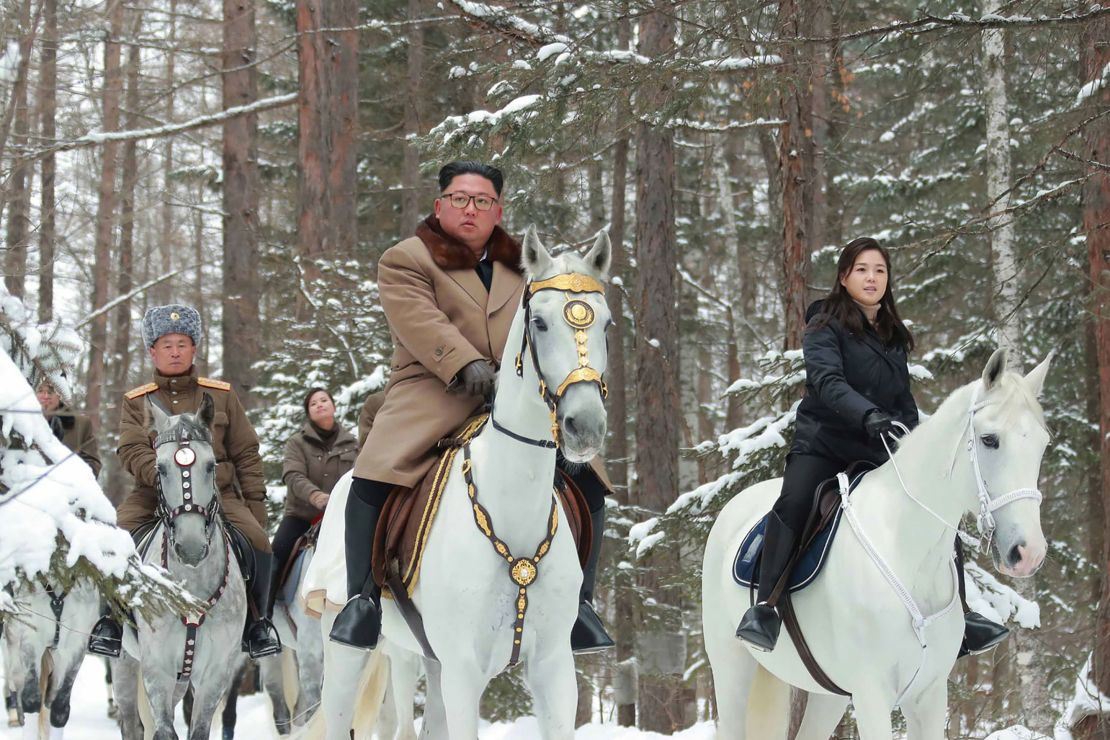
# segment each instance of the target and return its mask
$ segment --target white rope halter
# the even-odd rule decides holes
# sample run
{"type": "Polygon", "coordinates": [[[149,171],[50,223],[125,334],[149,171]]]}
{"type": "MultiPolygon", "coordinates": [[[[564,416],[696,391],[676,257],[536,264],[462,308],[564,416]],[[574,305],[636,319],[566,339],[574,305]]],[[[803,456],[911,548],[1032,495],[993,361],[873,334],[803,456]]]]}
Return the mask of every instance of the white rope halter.
{"type": "MultiPolygon", "coordinates": [[[[862,547],[901,601],[910,616],[912,627],[921,647],[921,661],[907,685],[899,693],[894,706],[899,706],[916,681],[924,664],[928,646],[925,633],[927,627],[953,610],[959,600],[955,559],[951,562],[953,594],[948,604],[936,613],[929,615],[923,613],[908,589],[874,546],[856,515],[849,496],[849,482],[844,472],[837,475],[841,498],[841,508],[862,547]]],[[[1017,500],[1032,499],[1040,503],[1043,497],[1039,490],[1031,488],[1020,488],[992,499],[981,471],[974,424],[975,413],[988,405],[987,401],[978,401],[981,384],[973,390],[965,427],[968,431],[967,443],[980,506],[977,524],[981,537],[990,542],[996,527],[994,512],[1017,500]]],[[[903,478],[886,439],[881,437],[883,444],[904,493],[921,508],[945,526],[963,536],[956,523],[950,523],[911,493],[903,478]]],[[[948,473],[952,475],[959,446],[958,441],[948,473]]],[[[899,422],[894,422],[905,434],[910,429],[899,422]]]]}
{"type": "MultiPolygon", "coordinates": [[[[1042,493],[1037,488],[1020,488],[992,498],[987,488],[986,482],[982,473],[974,423],[975,413],[986,406],[988,402],[978,400],[981,387],[981,383],[974,388],[966,425],[968,432],[966,445],[970,459],[980,505],[977,521],[980,537],[990,543],[997,527],[994,512],[1011,503],[1025,499],[1032,499],[1039,505],[1043,499],[1042,493]]],[[[950,476],[954,469],[957,445],[949,471],[950,476]]]]}

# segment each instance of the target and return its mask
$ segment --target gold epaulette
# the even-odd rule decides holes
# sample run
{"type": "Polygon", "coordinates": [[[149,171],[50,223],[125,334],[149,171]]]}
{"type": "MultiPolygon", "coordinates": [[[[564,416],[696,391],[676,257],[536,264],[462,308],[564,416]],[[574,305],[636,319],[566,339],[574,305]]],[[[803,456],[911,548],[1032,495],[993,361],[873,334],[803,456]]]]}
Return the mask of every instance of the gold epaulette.
{"type": "Polygon", "coordinates": [[[204,387],[212,388],[225,391],[231,391],[231,384],[227,382],[201,377],[197,377],[197,385],[204,387]]]}
{"type": "Polygon", "coordinates": [[[157,383],[152,382],[131,390],[125,393],[125,397],[130,400],[143,396],[158,389],[157,383]]]}

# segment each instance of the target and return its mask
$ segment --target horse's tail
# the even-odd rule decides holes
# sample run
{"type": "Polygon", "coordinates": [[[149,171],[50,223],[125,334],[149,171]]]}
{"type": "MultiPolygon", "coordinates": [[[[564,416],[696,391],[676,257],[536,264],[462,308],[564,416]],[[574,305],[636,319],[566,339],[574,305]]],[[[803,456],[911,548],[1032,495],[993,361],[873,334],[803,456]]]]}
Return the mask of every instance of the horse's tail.
{"type": "Polygon", "coordinates": [[[42,703],[38,718],[39,737],[48,737],[50,733],[50,712],[46,706],[46,701],[53,677],[53,650],[46,650],[43,655],[40,662],[39,681],[39,690],[42,703]]]}
{"type": "Polygon", "coordinates": [[[372,652],[363,671],[358,691],[353,724],[354,738],[371,737],[384,700],[385,691],[389,678],[389,662],[380,648],[372,652]]]}
{"type": "Polygon", "coordinates": [[[773,675],[762,666],[758,664],[752,683],[748,698],[747,716],[747,737],[755,739],[768,739],[786,738],[789,727],[791,690],[790,686],[773,675]]]}
{"type": "Polygon", "coordinates": [[[284,699],[291,712],[295,708],[299,693],[299,680],[296,659],[292,650],[287,649],[282,651],[280,658],[282,683],[282,693],[284,699]]]}
{"type": "Polygon", "coordinates": [[[141,668],[138,668],[137,685],[137,696],[136,707],[144,732],[144,738],[152,738],[155,724],[153,712],[150,706],[149,698],[145,688],[145,683],[142,677],[141,668]]]}

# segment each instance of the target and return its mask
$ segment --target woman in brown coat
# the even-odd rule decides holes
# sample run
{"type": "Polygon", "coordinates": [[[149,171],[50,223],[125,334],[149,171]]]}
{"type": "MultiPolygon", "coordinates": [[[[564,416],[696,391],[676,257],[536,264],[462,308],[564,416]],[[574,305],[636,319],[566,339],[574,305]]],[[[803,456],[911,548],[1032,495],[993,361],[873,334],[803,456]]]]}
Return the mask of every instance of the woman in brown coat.
{"type": "Polygon", "coordinates": [[[359,445],[353,435],[339,426],[335,418],[335,404],[328,391],[315,386],[306,393],[303,404],[307,419],[302,429],[290,437],[286,444],[282,477],[287,489],[283,516],[272,543],[275,573],[273,589],[279,588],[279,576],[298,539],[306,532],[325,509],[332,489],[339,478],[354,466],[359,445]]]}
{"type": "Polygon", "coordinates": [[[70,410],[62,400],[61,395],[49,380],[43,380],[37,387],[36,395],[44,414],[57,438],[68,448],[78,455],[93,471],[94,477],[99,475],[101,464],[90,420],[87,416],[79,415],[70,410]]]}

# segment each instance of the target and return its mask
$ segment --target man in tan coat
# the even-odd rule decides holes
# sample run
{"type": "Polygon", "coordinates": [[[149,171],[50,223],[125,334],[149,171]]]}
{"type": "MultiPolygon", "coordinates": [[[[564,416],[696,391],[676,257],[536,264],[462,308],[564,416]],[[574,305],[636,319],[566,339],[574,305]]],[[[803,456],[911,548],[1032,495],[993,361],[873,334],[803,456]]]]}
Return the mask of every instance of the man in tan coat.
{"type": "MultiPolygon", "coordinates": [[[[155,367],[154,381],[127,392],[122,405],[117,454],[124,468],[132,475],[137,485],[117,509],[117,526],[132,531],[156,518],[158,502],[158,472],[147,404],[158,404],[170,415],[197,412],[205,394],[213,398],[212,448],[216,458],[216,478],[224,518],[248,540],[254,552],[256,571],[249,585],[252,604],[244,634],[244,649],[254,658],[279,653],[282,645],[270,620],[271,549],[266,529],[268,515],[265,502],[265,485],[258,438],[230,383],[199,377],[193,364],[200,336],[200,316],[194,308],[177,304],[148,309],[142,324],[143,339],[155,367]]],[[[121,627],[109,617],[103,617],[90,636],[89,651],[99,654],[118,655],[121,627]]]]}
{"type": "Polygon", "coordinates": [[[358,422],[358,446],[360,450],[364,444],[378,412],[380,411],[384,403],[385,393],[384,388],[383,390],[372,393],[367,397],[360,412],[358,422]]]}
{"type": "MultiPolygon", "coordinates": [[[[346,510],[346,556],[349,600],[330,635],[334,641],[368,649],[376,644],[380,628],[379,592],[370,575],[373,536],[382,505],[393,487],[416,487],[435,463],[437,442],[457,430],[494,392],[496,374],[525,284],[520,266],[521,246],[500,227],[503,175],[495,168],[476,162],[452,162],[439,171],[440,196],[434,201],[434,213],[417,226],[415,235],[386,250],[378,265],[379,292],[395,346],[384,402],[359,454],[346,510]]],[[[571,642],[580,651],[598,650],[613,645],[590,604],[596,567],[596,554],[584,573],[583,597],[571,642]]],[[[594,510],[595,552],[599,551],[603,531],[604,495],[611,489],[599,460],[573,475],[594,510]]]]}

